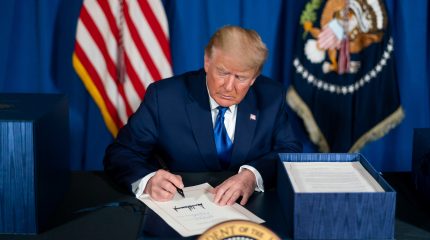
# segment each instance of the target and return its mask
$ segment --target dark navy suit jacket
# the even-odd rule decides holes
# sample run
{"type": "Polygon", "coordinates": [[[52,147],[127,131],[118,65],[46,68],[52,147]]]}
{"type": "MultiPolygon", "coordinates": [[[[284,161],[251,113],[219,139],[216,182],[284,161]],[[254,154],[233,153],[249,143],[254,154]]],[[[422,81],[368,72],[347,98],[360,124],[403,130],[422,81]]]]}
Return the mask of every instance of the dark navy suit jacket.
{"type": "MultiPolygon", "coordinates": [[[[148,87],[143,103],[120,131],[115,141],[107,148],[104,161],[105,169],[116,181],[130,189],[131,184],[148,174],[161,168],[153,154],[161,155],[170,171],[186,172],[217,171],[223,171],[217,157],[213,133],[213,126],[204,70],[199,70],[159,81],[152,84],[148,87]]],[[[254,167],[260,172],[266,187],[275,182],[277,153],[282,152],[302,152],[302,145],[297,142],[290,127],[286,111],[285,94],[285,89],[283,85],[260,75],[254,83],[243,100],[238,104],[234,143],[230,165],[228,170],[237,171],[239,167],[246,164],[254,167]]]]}

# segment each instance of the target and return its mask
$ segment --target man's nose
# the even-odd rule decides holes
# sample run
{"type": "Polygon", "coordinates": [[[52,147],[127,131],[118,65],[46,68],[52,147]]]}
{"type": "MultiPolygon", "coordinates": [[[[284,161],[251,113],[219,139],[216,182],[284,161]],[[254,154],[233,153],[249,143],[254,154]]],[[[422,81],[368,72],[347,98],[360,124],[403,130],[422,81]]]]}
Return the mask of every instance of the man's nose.
{"type": "Polygon", "coordinates": [[[235,77],[232,73],[231,75],[229,75],[226,79],[224,83],[224,87],[226,91],[232,91],[234,87],[235,77]]]}

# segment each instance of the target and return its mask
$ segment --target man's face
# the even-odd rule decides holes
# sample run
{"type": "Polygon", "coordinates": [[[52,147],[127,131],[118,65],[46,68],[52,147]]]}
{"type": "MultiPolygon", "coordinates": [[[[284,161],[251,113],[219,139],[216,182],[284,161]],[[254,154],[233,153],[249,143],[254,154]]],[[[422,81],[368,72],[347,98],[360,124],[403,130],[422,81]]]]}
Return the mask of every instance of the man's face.
{"type": "Polygon", "coordinates": [[[235,104],[239,104],[245,96],[247,92],[254,82],[257,75],[257,70],[248,68],[240,61],[240,57],[231,55],[215,48],[211,50],[213,55],[209,58],[205,53],[205,61],[204,66],[206,73],[207,84],[210,95],[218,104],[224,107],[228,107],[235,104]]]}

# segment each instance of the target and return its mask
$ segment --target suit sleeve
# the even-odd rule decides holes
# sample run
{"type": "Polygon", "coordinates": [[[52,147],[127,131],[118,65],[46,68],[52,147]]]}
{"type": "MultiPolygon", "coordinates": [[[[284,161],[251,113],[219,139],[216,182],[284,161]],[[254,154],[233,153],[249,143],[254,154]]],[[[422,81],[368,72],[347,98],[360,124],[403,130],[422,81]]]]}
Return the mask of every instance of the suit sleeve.
{"type": "Polygon", "coordinates": [[[286,93],[284,90],[283,93],[279,109],[276,115],[275,123],[273,129],[271,143],[271,151],[265,154],[257,159],[251,161],[249,164],[258,170],[262,177],[264,182],[265,187],[273,187],[276,182],[277,166],[277,162],[279,159],[278,153],[291,153],[302,152],[302,144],[297,140],[291,127],[286,109],[286,103],[285,99],[286,93]]]}
{"type": "Polygon", "coordinates": [[[120,130],[116,139],[106,150],[104,161],[104,168],[108,175],[116,182],[131,191],[131,184],[146,175],[159,169],[158,163],[151,157],[156,147],[158,136],[158,115],[157,92],[153,83],[147,89],[143,103],[139,107],[137,111],[130,117],[127,124],[120,130]]]}

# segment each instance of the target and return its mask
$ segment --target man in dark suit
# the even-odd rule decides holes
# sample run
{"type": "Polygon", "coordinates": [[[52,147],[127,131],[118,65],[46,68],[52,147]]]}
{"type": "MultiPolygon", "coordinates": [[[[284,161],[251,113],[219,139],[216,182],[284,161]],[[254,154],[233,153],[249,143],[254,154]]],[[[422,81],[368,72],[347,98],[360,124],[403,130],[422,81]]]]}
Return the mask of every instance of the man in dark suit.
{"type": "Polygon", "coordinates": [[[163,169],[159,162],[161,158],[165,168],[173,172],[223,171],[228,170],[238,172],[214,189],[214,201],[221,205],[232,204],[242,196],[241,205],[245,204],[254,190],[264,191],[264,186],[273,185],[276,174],[277,152],[298,152],[302,150],[301,144],[296,141],[290,128],[286,110],[284,85],[260,75],[261,70],[268,53],[267,49],[260,37],[255,31],[229,25],[220,29],[214,34],[205,50],[204,63],[204,70],[190,72],[151,84],[148,88],[143,103],[120,131],[114,143],[107,148],[104,162],[106,171],[118,182],[126,186],[138,196],[144,193],[150,194],[153,199],[163,201],[171,200],[176,192],[176,188],[184,188],[181,177],[163,169]]]}

